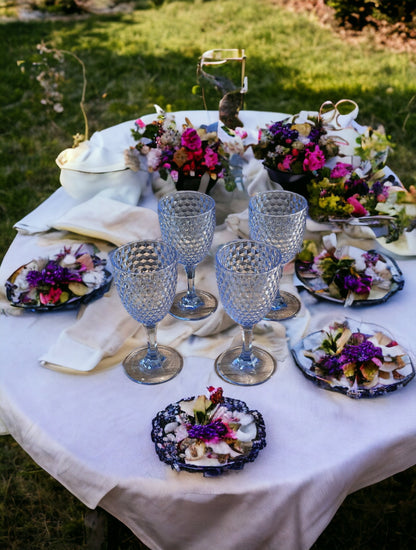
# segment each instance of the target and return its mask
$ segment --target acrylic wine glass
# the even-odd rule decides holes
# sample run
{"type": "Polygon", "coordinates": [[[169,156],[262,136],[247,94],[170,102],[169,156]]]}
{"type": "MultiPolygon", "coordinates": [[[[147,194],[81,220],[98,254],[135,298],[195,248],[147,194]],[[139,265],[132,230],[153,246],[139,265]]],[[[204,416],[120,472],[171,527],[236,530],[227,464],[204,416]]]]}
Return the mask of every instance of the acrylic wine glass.
{"type": "Polygon", "coordinates": [[[213,198],[206,194],[194,191],[177,191],[166,195],[159,200],[158,207],[158,215],[163,239],[176,249],[178,256],[178,261],[184,266],[187,277],[187,290],[179,293],[175,296],[170,312],[175,317],[182,320],[200,320],[207,317],[216,310],[218,304],[215,296],[203,290],[195,289],[195,271],[197,264],[203,260],[210,250],[216,223],[215,210],[215,202],[213,198]]]}
{"type": "Polygon", "coordinates": [[[230,383],[241,385],[255,385],[265,382],[275,372],[276,362],[272,355],[265,350],[252,345],[252,334],[253,328],[265,315],[269,310],[276,294],[280,275],[281,255],[279,250],[270,244],[247,240],[230,241],[218,250],[216,256],[216,276],[221,301],[227,314],[242,327],[242,345],[225,351],[215,360],[215,370],[220,377],[230,383]]]}
{"type": "Polygon", "coordinates": [[[158,346],[156,336],[157,323],[167,315],[176,291],[177,277],[177,255],[175,249],[168,244],[161,241],[142,241],[126,244],[112,251],[109,255],[113,269],[115,284],[123,305],[129,314],[146,328],[148,341],[147,346],[132,351],[123,361],[123,366],[127,375],[134,381],[145,384],[156,384],[164,382],[176,376],[182,368],[183,362],[182,356],[175,350],[167,346],[158,346]]]}
{"type": "MultiPolygon", "coordinates": [[[[294,192],[281,190],[273,190],[258,193],[251,198],[249,204],[249,229],[251,238],[276,246],[282,254],[282,270],[285,265],[295,258],[296,254],[301,250],[305,231],[308,208],[307,200],[302,196],[294,192]]],[[[301,302],[296,296],[288,292],[278,290],[270,311],[264,318],[268,320],[284,320],[295,316],[301,308],[301,302]]]]}

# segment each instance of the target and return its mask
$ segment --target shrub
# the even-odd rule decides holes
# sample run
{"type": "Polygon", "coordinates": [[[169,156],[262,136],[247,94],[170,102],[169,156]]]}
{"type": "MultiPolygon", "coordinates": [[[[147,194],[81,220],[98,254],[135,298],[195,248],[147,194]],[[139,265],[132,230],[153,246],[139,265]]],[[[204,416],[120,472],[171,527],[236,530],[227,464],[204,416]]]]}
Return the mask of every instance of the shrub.
{"type": "Polygon", "coordinates": [[[410,25],[416,17],[416,6],[414,0],[356,0],[354,3],[349,0],[325,0],[326,4],[335,10],[335,16],[341,24],[359,30],[368,25],[375,25],[375,21],[382,19],[386,20],[390,23],[396,23],[401,22],[410,25]]]}

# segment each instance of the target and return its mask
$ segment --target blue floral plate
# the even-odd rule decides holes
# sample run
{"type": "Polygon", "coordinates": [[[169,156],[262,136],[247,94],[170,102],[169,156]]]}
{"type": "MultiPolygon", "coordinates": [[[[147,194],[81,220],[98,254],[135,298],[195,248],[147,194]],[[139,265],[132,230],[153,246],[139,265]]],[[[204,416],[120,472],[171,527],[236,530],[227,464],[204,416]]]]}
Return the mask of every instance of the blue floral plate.
{"type": "MultiPolygon", "coordinates": [[[[335,321],[323,329],[312,333],[307,336],[291,349],[296,364],[306,378],[310,380],[319,387],[327,390],[344,394],[352,398],[372,398],[382,396],[404,387],[415,377],[415,370],[412,360],[405,348],[394,339],[386,329],[374,324],[345,319],[342,323],[335,321]],[[333,327],[335,324],[341,324],[352,333],[361,334],[365,340],[370,339],[383,353],[382,363],[373,379],[367,383],[358,383],[358,376],[349,378],[344,375],[330,375],[318,367],[319,357],[324,353],[320,348],[323,341],[327,339],[328,327],[333,327]]],[[[332,354],[332,356],[341,357],[343,350],[332,354]]],[[[340,342],[344,334],[336,342],[340,342]]],[[[363,366],[362,361],[358,366],[363,366]]]]}
{"type": "Polygon", "coordinates": [[[89,243],[76,244],[65,247],[52,257],[38,258],[31,261],[15,270],[5,283],[6,293],[7,298],[12,306],[33,312],[46,312],[77,308],[82,304],[86,304],[100,297],[109,290],[112,280],[112,274],[105,268],[106,260],[96,255],[96,246],[89,243]]]}
{"type": "Polygon", "coordinates": [[[320,272],[313,263],[300,261],[298,258],[295,262],[295,272],[297,277],[307,291],[317,298],[345,305],[355,306],[366,306],[380,304],[385,302],[398,291],[403,289],[405,281],[402,272],[394,259],[387,255],[378,251],[374,250],[365,251],[354,247],[344,247],[359,254],[377,254],[385,267],[384,273],[389,274],[389,279],[381,280],[382,285],[373,284],[371,288],[370,294],[363,298],[356,294],[353,299],[347,301],[331,294],[328,286],[323,279],[320,272]]]}
{"type": "Polygon", "coordinates": [[[248,406],[242,401],[236,399],[224,398],[223,405],[229,410],[249,414],[253,417],[256,429],[256,435],[251,441],[251,448],[246,454],[228,460],[223,464],[212,466],[205,466],[190,464],[185,461],[184,453],[180,450],[178,443],[170,435],[168,426],[175,422],[179,414],[184,414],[181,403],[193,400],[194,396],[168,405],[164,410],[159,412],[153,420],[152,425],[151,438],[155,445],[155,450],[161,461],[171,466],[171,468],[177,471],[183,470],[190,472],[197,472],[202,473],[206,477],[211,477],[220,475],[229,470],[241,470],[247,462],[252,462],[257,458],[259,451],[266,446],[266,431],[264,421],[262,416],[257,410],[250,410],[248,406]]]}

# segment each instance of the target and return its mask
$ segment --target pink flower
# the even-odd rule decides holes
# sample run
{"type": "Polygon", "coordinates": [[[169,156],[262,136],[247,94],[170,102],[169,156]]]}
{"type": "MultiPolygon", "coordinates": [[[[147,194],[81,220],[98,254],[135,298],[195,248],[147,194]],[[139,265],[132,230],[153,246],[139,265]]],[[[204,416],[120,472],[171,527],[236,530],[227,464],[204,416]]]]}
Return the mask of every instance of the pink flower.
{"type": "Polygon", "coordinates": [[[312,148],[310,144],[305,150],[305,158],[303,162],[303,167],[304,171],[312,171],[317,170],[324,167],[325,163],[325,157],[323,152],[317,144],[312,148]]]}
{"type": "Polygon", "coordinates": [[[236,137],[237,136],[241,138],[241,139],[245,139],[246,138],[248,134],[246,130],[244,130],[244,128],[237,127],[235,130],[236,137]]]}
{"type": "Polygon", "coordinates": [[[80,263],[82,267],[81,267],[80,271],[90,270],[94,270],[94,263],[92,258],[90,254],[86,253],[82,255],[77,257],[77,262],[80,263]]]}
{"type": "Polygon", "coordinates": [[[204,163],[208,170],[213,171],[215,170],[216,166],[218,163],[218,157],[217,153],[212,150],[211,148],[207,147],[205,151],[204,158],[204,163]]]}
{"type": "Polygon", "coordinates": [[[348,201],[347,202],[354,207],[354,209],[352,213],[353,216],[360,217],[368,215],[368,212],[364,207],[359,201],[357,197],[360,195],[356,194],[346,200],[348,201]]]}
{"type": "Polygon", "coordinates": [[[181,144],[185,147],[192,151],[197,151],[201,149],[202,143],[200,138],[197,132],[194,128],[186,128],[183,133],[181,139],[181,144]]]}
{"type": "Polygon", "coordinates": [[[279,162],[278,165],[278,169],[284,171],[290,171],[291,169],[291,162],[293,161],[293,157],[291,155],[287,155],[280,164],[279,162]]]}
{"type": "Polygon", "coordinates": [[[48,294],[46,294],[40,293],[39,296],[40,302],[44,305],[52,304],[56,303],[59,299],[63,291],[59,288],[54,289],[52,286],[48,294]]]}
{"type": "Polygon", "coordinates": [[[342,178],[349,174],[353,169],[353,166],[350,164],[339,162],[338,162],[332,170],[330,174],[330,177],[335,179],[342,178]]]}
{"type": "Polygon", "coordinates": [[[137,119],[135,122],[135,124],[138,128],[143,129],[147,126],[146,125],[141,119],[137,119]]]}
{"type": "Polygon", "coordinates": [[[171,170],[170,174],[172,179],[176,184],[177,180],[178,182],[179,174],[177,170],[171,170]]]}

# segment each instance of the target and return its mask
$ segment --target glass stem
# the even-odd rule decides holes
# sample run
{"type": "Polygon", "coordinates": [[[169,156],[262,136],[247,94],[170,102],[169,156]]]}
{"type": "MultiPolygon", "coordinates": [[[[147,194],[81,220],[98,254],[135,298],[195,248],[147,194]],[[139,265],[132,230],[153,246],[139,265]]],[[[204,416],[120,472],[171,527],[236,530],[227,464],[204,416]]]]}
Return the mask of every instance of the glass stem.
{"type": "MultiPolygon", "coordinates": [[[[280,288],[278,287],[274,300],[272,305],[271,310],[279,310],[287,307],[287,305],[285,301],[280,292],[280,288]]],[[[279,273],[279,285],[283,274],[284,265],[283,264],[280,266],[279,273]]]]}
{"type": "Polygon", "coordinates": [[[160,354],[158,349],[156,336],[157,336],[157,325],[152,325],[150,326],[145,326],[147,334],[147,352],[146,359],[155,360],[159,358],[160,354]]]}
{"type": "Polygon", "coordinates": [[[240,356],[240,358],[242,361],[250,363],[252,360],[252,327],[242,327],[242,350],[240,356]]]}
{"type": "Polygon", "coordinates": [[[187,277],[187,298],[190,299],[194,298],[196,296],[195,285],[195,266],[185,266],[185,269],[187,277]]]}
{"type": "Polygon", "coordinates": [[[272,305],[271,310],[279,310],[287,307],[287,305],[284,299],[280,293],[280,290],[278,289],[273,302],[272,305]]]}

